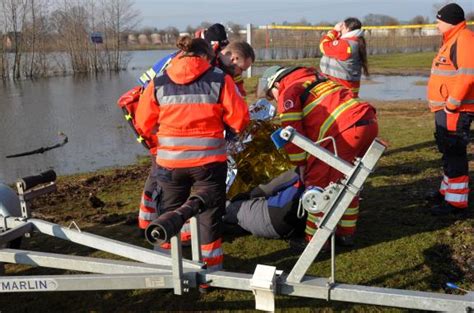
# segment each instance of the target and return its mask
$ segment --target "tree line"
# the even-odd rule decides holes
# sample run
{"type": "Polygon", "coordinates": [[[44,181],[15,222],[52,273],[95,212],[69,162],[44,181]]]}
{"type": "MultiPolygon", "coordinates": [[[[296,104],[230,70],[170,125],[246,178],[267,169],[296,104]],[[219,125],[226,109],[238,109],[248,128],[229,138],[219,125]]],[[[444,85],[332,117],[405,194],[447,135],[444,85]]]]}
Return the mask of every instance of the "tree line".
{"type": "MultiPolygon", "coordinates": [[[[390,26],[408,24],[416,25],[421,24],[427,24],[434,23],[437,21],[421,15],[418,15],[406,21],[401,21],[393,16],[382,14],[372,14],[372,13],[364,16],[361,20],[363,25],[378,26],[390,26]]],[[[333,26],[339,21],[324,21],[313,23],[304,18],[303,18],[296,22],[292,22],[284,21],[281,25],[290,25],[313,26],[333,26]]],[[[474,21],[474,11],[466,12],[466,20],[470,21],[474,21]]]]}
{"type": "Polygon", "coordinates": [[[118,71],[126,67],[128,61],[123,49],[123,34],[135,28],[138,15],[131,0],[0,0],[0,77],[5,80],[9,79],[32,78],[65,73],[95,73],[103,71],[118,71]]]}

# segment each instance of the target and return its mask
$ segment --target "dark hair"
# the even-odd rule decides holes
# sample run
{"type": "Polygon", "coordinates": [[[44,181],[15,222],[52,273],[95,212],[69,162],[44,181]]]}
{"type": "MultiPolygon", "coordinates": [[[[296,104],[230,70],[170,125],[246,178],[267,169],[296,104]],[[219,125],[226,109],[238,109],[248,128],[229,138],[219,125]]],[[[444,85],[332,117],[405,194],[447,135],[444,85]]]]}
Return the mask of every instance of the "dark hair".
{"type": "Polygon", "coordinates": [[[352,17],[348,17],[350,18],[347,18],[343,21],[345,26],[351,31],[353,30],[360,29],[362,28],[362,24],[360,20],[356,18],[352,17]]]}
{"type": "Polygon", "coordinates": [[[191,56],[195,56],[206,57],[209,59],[214,59],[215,55],[213,51],[208,42],[203,39],[199,38],[195,38],[193,39],[189,36],[183,36],[178,39],[176,46],[185,53],[181,57],[191,56]]]}
{"type": "Polygon", "coordinates": [[[233,41],[229,43],[230,44],[226,47],[226,51],[227,50],[233,51],[239,54],[245,59],[251,58],[252,62],[256,61],[255,60],[255,54],[254,50],[250,44],[244,41],[233,41]]]}
{"type": "Polygon", "coordinates": [[[221,24],[218,23],[211,25],[208,29],[204,31],[204,39],[210,43],[216,40],[219,44],[219,48],[223,48],[229,43],[225,27],[221,24]]]}
{"type": "MultiPolygon", "coordinates": [[[[358,38],[359,48],[359,55],[361,60],[363,72],[365,76],[369,76],[368,64],[367,51],[367,47],[365,38],[362,36],[358,38]]],[[[344,20],[344,24],[346,28],[350,31],[362,28],[362,24],[360,20],[356,18],[352,17],[351,17],[344,20]]]]}

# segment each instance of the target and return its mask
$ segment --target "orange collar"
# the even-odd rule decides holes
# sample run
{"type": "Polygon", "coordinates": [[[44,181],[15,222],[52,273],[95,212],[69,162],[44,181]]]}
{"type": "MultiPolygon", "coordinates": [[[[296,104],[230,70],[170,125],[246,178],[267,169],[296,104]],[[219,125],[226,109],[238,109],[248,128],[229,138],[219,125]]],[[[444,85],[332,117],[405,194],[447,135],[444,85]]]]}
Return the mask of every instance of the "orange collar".
{"type": "Polygon", "coordinates": [[[450,30],[443,34],[443,42],[446,42],[457,35],[461,30],[467,27],[466,21],[463,21],[450,30]]]}

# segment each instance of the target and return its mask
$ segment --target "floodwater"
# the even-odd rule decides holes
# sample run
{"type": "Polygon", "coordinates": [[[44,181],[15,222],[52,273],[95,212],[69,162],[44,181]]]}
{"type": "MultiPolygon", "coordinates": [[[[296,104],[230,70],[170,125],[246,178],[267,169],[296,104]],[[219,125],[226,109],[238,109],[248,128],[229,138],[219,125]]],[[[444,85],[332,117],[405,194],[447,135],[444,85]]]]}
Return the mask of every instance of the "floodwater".
{"type": "MultiPolygon", "coordinates": [[[[147,152],[135,139],[116,104],[117,97],[135,85],[140,74],[151,65],[170,51],[140,51],[131,53],[132,58],[128,70],[117,74],[103,74],[93,77],[80,77],[72,76],[47,78],[33,81],[27,80],[14,83],[0,84],[0,182],[12,183],[19,177],[35,174],[53,167],[59,175],[91,171],[105,167],[125,165],[134,163],[138,156],[146,156],[147,152]],[[69,137],[69,143],[62,147],[40,154],[17,158],[5,159],[7,155],[28,151],[56,144],[63,139],[57,135],[61,131],[69,137]]],[[[425,79],[421,77],[376,76],[371,79],[377,83],[363,85],[361,89],[361,97],[369,99],[392,100],[425,98],[425,86],[414,86],[413,82],[425,79]]]]}
{"type": "Polygon", "coordinates": [[[362,81],[359,96],[360,98],[369,100],[373,99],[386,101],[395,100],[403,100],[426,99],[426,83],[428,79],[427,77],[417,76],[373,76],[367,81],[362,81]]]}

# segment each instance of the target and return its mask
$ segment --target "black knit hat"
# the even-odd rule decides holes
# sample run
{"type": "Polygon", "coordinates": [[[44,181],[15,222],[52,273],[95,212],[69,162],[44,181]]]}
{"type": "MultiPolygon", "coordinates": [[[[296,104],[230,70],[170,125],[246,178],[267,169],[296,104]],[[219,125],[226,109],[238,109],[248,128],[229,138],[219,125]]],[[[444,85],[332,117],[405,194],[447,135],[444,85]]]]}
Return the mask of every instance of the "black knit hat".
{"type": "Polygon", "coordinates": [[[454,3],[450,3],[445,6],[439,10],[436,17],[440,20],[453,25],[456,25],[464,21],[465,21],[464,11],[463,10],[458,4],[454,3]]]}
{"type": "Polygon", "coordinates": [[[225,46],[228,42],[227,35],[225,28],[222,24],[217,23],[212,25],[204,32],[204,39],[209,42],[216,41],[220,43],[218,44],[224,44],[225,46]]]}

